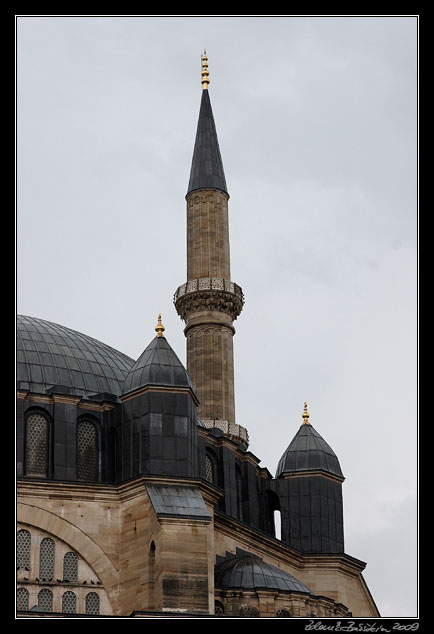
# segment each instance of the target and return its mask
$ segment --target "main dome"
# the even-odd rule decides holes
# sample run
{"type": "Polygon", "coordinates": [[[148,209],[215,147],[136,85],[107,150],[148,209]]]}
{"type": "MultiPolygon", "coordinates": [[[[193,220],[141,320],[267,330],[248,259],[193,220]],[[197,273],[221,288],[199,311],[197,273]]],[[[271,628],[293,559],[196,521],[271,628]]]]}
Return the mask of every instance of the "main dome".
{"type": "Polygon", "coordinates": [[[93,338],[61,325],[33,317],[18,315],[16,325],[17,365],[17,388],[43,393],[57,385],[72,389],[75,394],[83,396],[92,393],[108,393],[117,396],[121,394],[124,381],[135,361],[126,355],[93,338]]]}

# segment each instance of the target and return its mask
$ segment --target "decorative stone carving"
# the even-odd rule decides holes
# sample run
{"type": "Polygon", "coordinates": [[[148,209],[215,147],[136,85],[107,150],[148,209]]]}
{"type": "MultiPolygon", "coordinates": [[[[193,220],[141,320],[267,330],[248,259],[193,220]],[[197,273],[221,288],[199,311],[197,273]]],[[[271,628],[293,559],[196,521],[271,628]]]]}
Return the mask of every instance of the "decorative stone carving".
{"type": "Polygon", "coordinates": [[[203,425],[207,428],[217,428],[224,432],[223,433],[237,442],[241,443],[247,448],[249,444],[249,438],[248,433],[246,428],[238,424],[231,421],[227,421],[214,419],[201,419],[203,425]]]}

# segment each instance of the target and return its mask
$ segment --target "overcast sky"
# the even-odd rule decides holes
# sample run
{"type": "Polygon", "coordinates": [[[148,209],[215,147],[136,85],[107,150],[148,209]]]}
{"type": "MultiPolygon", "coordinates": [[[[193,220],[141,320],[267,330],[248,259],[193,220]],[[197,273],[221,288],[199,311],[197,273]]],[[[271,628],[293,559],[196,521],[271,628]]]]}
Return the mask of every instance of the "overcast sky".
{"type": "Polygon", "coordinates": [[[183,324],[173,307],[173,293],[186,279],[186,195],[201,95],[201,53],[207,48],[210,77],[209,89],[229,193],[232,280],[244,288],[245,308],[234,325],[236,421],[249,430],[250,449],[274,475],[279,459],[302,423],[303,402],[307,400],[311,423],[338,455],[346,480],[343,486],[346,553],[368,563],[364,575],[382,616],[417,617],[417,18],[413,16],[357,17],[269,16],[265,17],[37,16],[17,19],[17,311],[87,333],[136,359],[153,338],[157,315],[161,312],[169,343],[185,364],[183,324]]]}

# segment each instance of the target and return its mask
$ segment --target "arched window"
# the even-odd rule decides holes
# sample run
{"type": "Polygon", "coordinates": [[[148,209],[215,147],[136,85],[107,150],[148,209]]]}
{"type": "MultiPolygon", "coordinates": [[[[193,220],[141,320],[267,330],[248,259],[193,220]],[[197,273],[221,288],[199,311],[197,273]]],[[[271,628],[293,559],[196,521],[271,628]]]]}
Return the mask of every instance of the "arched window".
{"type": "Polygon", "coordinates": [[[73,552],[67,552],[64,557],[63,562],[63,581],[72,582],[78,582],[78,559],[77,555],[73,552]]]}
{"type": "Polygon", "coordinates": [[[240,469],[237,464],[235,468],[236,478],[237,503],[238,517],[238,519],[243,520],[242,503],[242,474],[240,469]]]}
{"type": "Polygon", "coordinates": [[[206,480],[212,483],[214,483],[214,467],[213,462],[209,455],[206,455],[205,460],[205,476],[206,480]]]}
{"type": "Polygon", "coordinates": [[[39,578],[41,582],[53,580],[54,574],[55,546],[53,540],[49,538],[45,538],[41,541],[40,548],[40,557],[39,578]]]}
{"type": "Polygon", "coordinates": [[[280,501],[278,497],[275,492],[268,490],[267,493],[267,507],[268,521],[267,532],[278,539],[282,540],[282,522],[280,505],[280,501]]]}
{"type": "Polygon", "coordinates": [[[74,592],[70,591],[65,591],[62,596],[62,613],[76,613],[76,596],[74,592]]]}
{"type": "Polygon", "coordinates": [[[286,608],[280,608],[276,610],[275,615],[276,618],[290,618],[291,616],[290,610],[286,608]]]}
{"type": "Polygon", "coordinates": [[[17,589],[17,601],[16,606],[17,610],[29,610],[29,593],[27,589],[22,587],[21,587],[17,589]]]}
{"type": "Polygon", "coordinates": [[[254,606],[247,604],[245,604],[240,606],[239,612],[240,616],[244,617],[245,618],[258,618],[259,616],[259,610],[254,606]]]}
{"type": "Polygon", "coordinates": [[[149,609],[154,609],[154,605],[155,599],[154,600],[155,588],[155,565],[156,549],[154,541],[152,541],[150,547],[149,551],[148,570],[148,601],[149,609]]]}
{"type": "Polygon", "coordinates": [[[100,615],[100,601],[99,596],[96,592],[91,592],[86,595],[85,600],[85,613],[87,614],[100,615]]]}
{"type": "Polygon", "coordinates": [[[215,601],[215,615],[219,616],[223,616],[224,614],[224,608],[223,604],[219,601],[215,601]]]}
{"type": "Polygon", "coordinates": [[[30,554],[31,536],[29,531],[22,529],[17,532],[17,541],[16,545],[17,551],[17,560],[16,562],[17,568],[21,568],[26,570],[30,570],[30,554]]]}
{"type": "Polygon", "coordinates": [[[25,473],[30,476],[47,477],[48,467],[48,448],[49,444],[48,439],[49,426],[47,418],[40,413],[32,413],[26,418],[25,441],[25,473]]]}
{"type": "Polygon", "coordinates": [[[53,595],[50,589],[43,588],[38,594],[38,607],[46,611],[50,612],[53,608],[53,595]]]}
{"type": "Polygon", "coordinates": [[[96,426],[91,422],[87,420],[83,420],[78,423],[77,430],[77,454],[76,459],[77,479],[83,481],[98,481],[98,439],[96,426]]]}

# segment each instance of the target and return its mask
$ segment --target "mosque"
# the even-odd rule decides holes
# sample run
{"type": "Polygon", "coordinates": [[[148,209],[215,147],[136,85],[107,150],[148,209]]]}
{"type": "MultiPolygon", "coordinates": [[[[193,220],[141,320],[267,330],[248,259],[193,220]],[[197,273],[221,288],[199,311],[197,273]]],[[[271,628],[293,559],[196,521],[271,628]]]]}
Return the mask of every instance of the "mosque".
{"type": "Polygon", "coordinates": [[[344,479],[337,456],[309,421],[307,403],[294,425],[294,437],[281,440],[286,449],[273,476],[249,449],[248,430],[236,422],[234,400],[233,324],[244,308],[243,289],[231,279],[229,240],[228,192],[209,94],[208,60],[205,52],[202,59],[200,110],[187,193],[187,278],[174,294],[174,307],[185,324],[187,369],[183,365],[167,339],[160,314],[150,343],[136,360],[84,334],[35,317],[17,316],[16,328],[17,360],[16,451],[17,466],[16,613],[18,618],[35,617],[214,618],[379,617],[378,611],[363,576],[365,563],[345,553],[342,490],[344,479]],[[281,512],[281,536],[275,537],[274,512],[281,512]]]}

